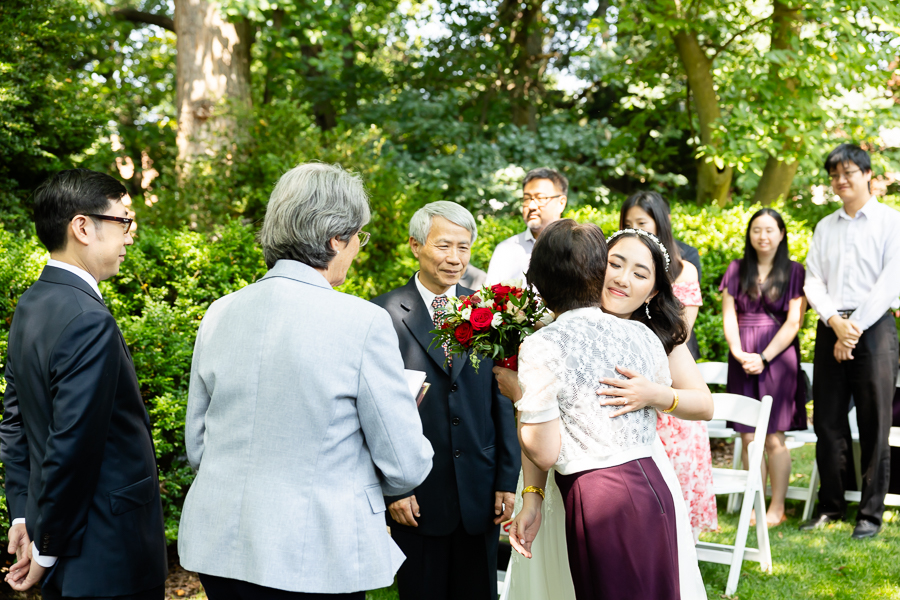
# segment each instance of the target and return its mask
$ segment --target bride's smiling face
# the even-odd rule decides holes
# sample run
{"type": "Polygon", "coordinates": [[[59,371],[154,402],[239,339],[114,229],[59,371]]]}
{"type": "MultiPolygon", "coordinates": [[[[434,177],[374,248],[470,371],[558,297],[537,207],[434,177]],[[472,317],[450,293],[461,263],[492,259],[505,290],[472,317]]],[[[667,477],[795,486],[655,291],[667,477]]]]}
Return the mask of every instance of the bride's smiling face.
{"type": "Polygon", "coordinates": [[[655,268],[652,254],[642,241],[634,237],[626,237],[618,240],[609,250],[608,263],[602,297],[602,306],[605,311],[618,317],[627,319],[649,299],[656,295],[655,286],[655,268]]]}

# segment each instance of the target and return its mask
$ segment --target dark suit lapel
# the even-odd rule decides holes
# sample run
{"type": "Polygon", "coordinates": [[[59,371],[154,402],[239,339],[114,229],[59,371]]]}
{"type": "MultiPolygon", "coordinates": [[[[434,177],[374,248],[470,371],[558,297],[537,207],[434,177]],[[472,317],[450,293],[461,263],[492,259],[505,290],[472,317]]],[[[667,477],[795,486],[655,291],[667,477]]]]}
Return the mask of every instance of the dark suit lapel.
{"type": "Polygon", "coordinates": [[[422,298],[417,289],[413,277],[403,289],[404,293],[400,303],[406,314],[402,319],[404,324],[423,349],[445,373],[449,372],[445,366],[445,357],[443,349],[439,344],[432,345],[435,336],[431,332],[434,327],[431,318],[422,298]]]}

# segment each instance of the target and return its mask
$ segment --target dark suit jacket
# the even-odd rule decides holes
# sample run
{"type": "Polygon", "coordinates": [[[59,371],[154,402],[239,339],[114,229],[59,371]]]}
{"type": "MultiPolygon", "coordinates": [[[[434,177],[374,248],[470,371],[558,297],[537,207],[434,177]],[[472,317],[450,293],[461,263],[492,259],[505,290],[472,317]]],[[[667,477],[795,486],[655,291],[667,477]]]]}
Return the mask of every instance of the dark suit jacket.
{"type": "Polygon", "coordinates": [[[117,596],[140,592],[163,584],[167,575],[166,545],[156,463],[148,415],[142,401],[132,360],[113,316],[89,285],[71,272],[49,266],[19,300],[11,326],[5,375],[7,383],[0,434],[0,454],[6,469],[6,494],[11,519],[25,517],[28,532],[41,554],[60,557],[43,584],[65,596],[117,596]]]}
{"type": "MultiPolygon", "coordinates": [[[[515,491],[521,464],[514,412],[511,401],[501,394],[492,373],[491,361],[484,361],[477,374],[466,356],[454,356],[451,370],[444,368],[444,352],[440,346],[431,347],[434,326],[413,277],[407,284],[373,300],[390,314],[399,339],[400,348],[406,368],[425,372],[431,386],[419,408],[424,433],[434,448],[433,469],[424,482],[407,496],[415,494],[421,513],[417,528],[402,527],[387,516],[389,525],[429,536],[450,535],[461,520],[466,532],[473,535],[487,532],[493,526],[495,491],[515,491]]],[[[474,291],[458,286],[459,295],[470,294],[474,291]]],[[[388,504],[404,497],[385,497],[388,504]]]]}
{"type": "MultiPolygon", "coordinates": [[[[702,271],[700,259],[697,249],[680,240],[676,240],[682,259],[688,261],[696,267],[698,274],[698,281],[702,284],[702,271]]],[[[695,332],[692,330],[689,338],[687,342],[687,347],[695,360],[700,357],[699,347],[695,332]]]]}

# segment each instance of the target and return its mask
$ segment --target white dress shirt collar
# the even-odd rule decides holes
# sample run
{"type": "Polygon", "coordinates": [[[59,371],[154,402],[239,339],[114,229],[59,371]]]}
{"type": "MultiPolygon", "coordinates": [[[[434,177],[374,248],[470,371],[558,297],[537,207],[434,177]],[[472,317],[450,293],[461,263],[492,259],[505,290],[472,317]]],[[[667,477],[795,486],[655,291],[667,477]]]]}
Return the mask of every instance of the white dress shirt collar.
{"type": "Polygon", "coordinates": [[[531,229],[526,227],[526,229],[524,233],[523,234],[523,241],[529,241],[533,244],[536,240],[533,233],[531,229]]]}
{"type": "MultiPolygon", "coordinates": [[[[433,321],[433,309],[432,304],[434,300],[438,295],[427,289],[421,282],[419,278],[419,273],[417,272],[415,276],[415,283],[418,290],[433,321]]],[[[457,285],[453,285],[444,293],[448,298],[452,296],[455,297],[457,294],[457,285]]]]}
{"type": "MultiPolygon", "coordinates": [[[[869,200],[861,207],[857,211],[856,216],[858,217],[862,215],[868,218],[869,214],[879,202],[875,196],[871,196],[869,200]]],[[[839,218],[847,220],[853,220],[854,217],[850,217],[843,206],[837,211],[839,218]]]]}
{"type": "Polygon", "coordinates": [[[69,272],[76,275],[86,282],[95,292],[101,299],[103,298],[96,281],[88,272],[76,266],[60,261],[51,258],[47,263],[47,266],[55,267],[69,272]]]}

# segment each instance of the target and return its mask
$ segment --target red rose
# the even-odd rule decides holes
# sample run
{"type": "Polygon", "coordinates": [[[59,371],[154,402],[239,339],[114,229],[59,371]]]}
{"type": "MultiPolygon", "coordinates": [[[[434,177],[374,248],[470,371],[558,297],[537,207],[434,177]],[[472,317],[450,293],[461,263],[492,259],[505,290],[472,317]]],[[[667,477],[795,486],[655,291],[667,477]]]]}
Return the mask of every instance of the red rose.
{"type": "Polygon", "coordinates": [[[471,324],[468,322],[463,322],[454,329],[454,336],[458,342],[466,348],[469,344],[473,336],[473,330],[471,324]]]}
{"type": "Polygon", "coordinates": [[[471,314],[470,320],[473,328],[477,331],[482,331],[489,328],[494,315],[491,310],[487,308],[474,308],[471,314]]]}
{"type": "Polygon", "coordinates": [[[472,296],[463,296],[458,299],[462,302],[463,306],[467,308],[472,306],[471,297],[472,296]]]}
{"type": "Polygon", "coordinates": [[[504,301],[508,300],[509,295],[512,290],[511,286],[504,286],[500,284],[496,284],[490,288],[495,296],[495,301],[504,301]]]}

